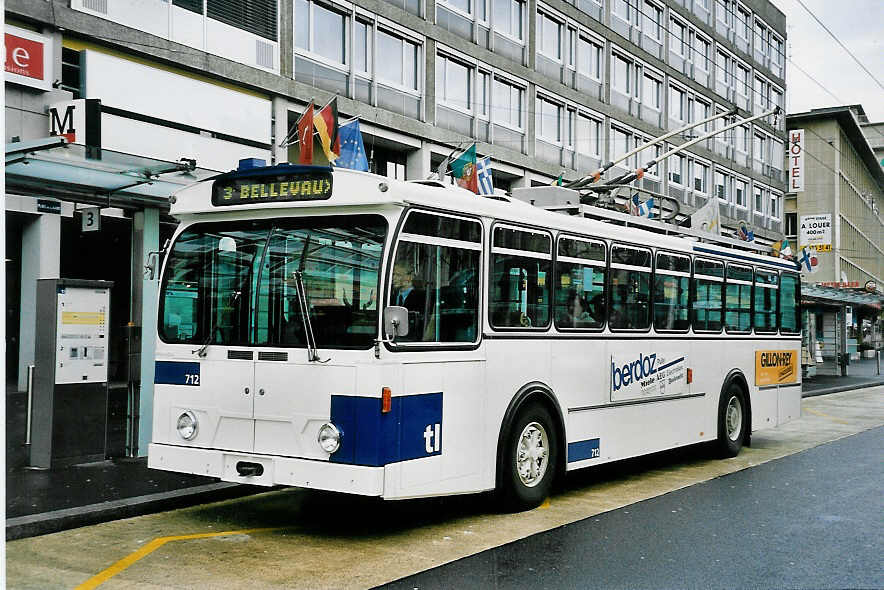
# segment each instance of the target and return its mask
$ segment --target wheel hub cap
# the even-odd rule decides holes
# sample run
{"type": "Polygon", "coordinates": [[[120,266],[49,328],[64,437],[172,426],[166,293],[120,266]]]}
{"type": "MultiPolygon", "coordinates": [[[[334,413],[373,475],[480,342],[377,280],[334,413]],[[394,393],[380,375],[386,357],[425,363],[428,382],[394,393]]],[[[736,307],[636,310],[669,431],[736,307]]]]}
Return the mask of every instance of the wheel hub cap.
{"type": "Polygon", "coordinates": [[[533,487],[541,482],[548,467],[549,447],[548,436],[543,426],[536,422],[530,422],[523,430],[519,438],[516,450],[516,470],[522,483],[528,487],[533,487]]]}
{"type": "Polygon", "coordinates": [[[726,412],[726,429],[728,438],[732,441],[736,441],[740,436],[742,429],[742,409],[740,401],[736,396],[732,396],[729,401],[726,412]]]}

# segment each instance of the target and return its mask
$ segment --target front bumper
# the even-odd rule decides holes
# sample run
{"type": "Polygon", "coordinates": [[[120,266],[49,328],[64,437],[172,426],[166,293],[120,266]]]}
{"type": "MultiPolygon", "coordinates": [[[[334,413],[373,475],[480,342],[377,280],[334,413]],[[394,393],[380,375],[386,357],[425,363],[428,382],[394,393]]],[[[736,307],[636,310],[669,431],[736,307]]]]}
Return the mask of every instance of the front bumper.
{"type": "Polygon", "coordinates": [[[384,488],[384,468],[341,464],[324,461],[303,459],[153,443],[149,445],[148,468],[214,477],[229,482],[267,486],[284,485],[370,496],[382,496],[384,488]],[[238,462],[257,463],[263,467],[263,474],[243,476],[237,472],[238,462]]]}

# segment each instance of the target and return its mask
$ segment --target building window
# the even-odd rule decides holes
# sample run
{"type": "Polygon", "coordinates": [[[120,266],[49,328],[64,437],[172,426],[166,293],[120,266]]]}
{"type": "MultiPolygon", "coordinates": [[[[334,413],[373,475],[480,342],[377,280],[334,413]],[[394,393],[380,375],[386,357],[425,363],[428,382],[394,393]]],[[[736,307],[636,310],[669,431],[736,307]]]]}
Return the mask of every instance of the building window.
{"type": "Polygon", "coordinates": [[[700,162],[695,161],[693,166],[694,170],[693,187],[696,192],[705,193],[707,192],[707,187],[709,166],[700,162]]]}
{"type": "Polygon", "coordinates": [[[80,98],[81,80],[80,52],[66,47],[62,47],[62,82],[61,89],[72,93],[74,99],[80,98]]]}
{"type": "Polygon", "coordinates": [[[494,81],[493,102],[493,116],[495,124],[501,124],[519,130],[523,130],[523,120],[522,116],[525,90],[521,87],[515,85],[505,80],[495,77],[494,81]]]}
{"type": "Polygon", "coordinates": [[[207,0],[206,13],[208,17],[268,39],[272,41],[277,41],[277,0],[251,0],[244,2],[237,0],[207,0]]]}
{"type": "Polygon", "coordinates": [[[643,84],[641,100],[644,105],[659,111],[662,107],[662,81],[646,72],[643,76],[643,84]]]}
{"type": "Polygon", "coordinates": [[[637,10],[634,4],[635,0],[613,0],[612,11],[612,15],[617,17],[631,24],[637,24],[637,10]]]}
{"type": "Polygon", "coordinates": [[[602,71],[601,67],[603,50],[601,44],[580,35],[577,45],[577,71],[582,74],[590,78],[601,81],[602,77],[602,71]]]}
{"type": "Polygon", "coordinates": [[[418,91],[418,44],[383,30],[377,30],[377,62],[378,80],[396,86],[403,87],[411,91],[418,91]]]}
{"type": "Polygon", "coordinates": [[[680,122],[685,122],[686,120],[685,112],[686,106],[685,102],[686,94],[683,90],[672,86],[670,86],[669,104],[670,118],[680,122]]]}
{"type": "Polygon", "coordinates": [[[645,1],[643,5],[642,25],[643,33],[654,40],[661,41],[662,37],[661,25],[663,10],[655,4],[645,1]]]}
{"type": "Polygon", "coordinates": [[[771,219],[778,220],[780,219],[781,211],[780,209],[781,205],[781,196],[773,193],[770,193],[770,208],[769,215],[771,219]]]}
{"type": "Polygon", "coordinates": [[[582,114],[578,112],[577,125],[576,150],[580,153],[592,156],[601,156],[601,121],[582,114]]]}
{"type": "Polygon", "coordinates": [[[296,20],[295,45],[327,61],[342,65],[347,63],[346,58],[346,49],[348,16],[325,7],[319,4],[305,0],[296,0],[296,20]]]}
{"type": "Polygon", "coordinates": [[[675,154],[668,160],[669,164],[669,168],[668,177],[670,182],[679,185],[683,185],[684,173],[686,162],[685,156],[680,154],[675,154]]]}
{"type": "Polygon", "coordinates": [[[711,43],[698,35],[694,35],[694,50],[693,61],[695,66],[705,72],[709,72],[710,53],[711,43]]]}
{"type": "Polygon", "coordinates": [[[767,139],[764,135],[754,134],[753,147],[753,156],[755,160],[761,163],[767,163],[767,139]]]}
{"type": "Polygon", "coordinates": [[[538,52],[552,60],[558,61],[562,61],[562,36],[563,24],[553,19],[544,13],[538,12],[537,21],[537,42],[538,52]]]}
{"type": "Polygon", "coordinates": [[[747,208],[747,182],[739,179],[735,179],[734,184],[734,193],[736,206],[742,208],[747,208]]]}
{"type": "Polygon", "coordinates": [[[463,111],[473,112],[472,89],[473,67],[451,59],[445,56],[437,55],[436,64],[436,97],[440,104],[463,111]]]}
{"type": "Polygon", "coordinates": [[[721,171],[715,169],[714,176],[714,186],[715,194],[720,201],[729,202],[728,185],[728,177],[721,171]]]}
{"type": "MultiPolygon", "coordinates": [[[[612,126],[610,139],[611,147],[612,160],[616,159],[627,153],[631,147],[631,133],[612,126]]],[[[633,156],[627,160],[618,164],[629,168],[634,168],[635,156],[633,156]]]]}
{"type": "Polygon", "coordinates": [[[754,187],[754,210],[756,214],[763,215],[764,213],[764,190],[760,187],[754,187]]]}
{"type": "Polygon", "coordinates": [[[797,236],[797,231],[798,227],[797,220],[797,212],[791,212],[785,214],[785,226],[784,233],[787,237],[791,237],[793,238],[797,236]]]}
{"type": "Polygon", "coordinates": [[[671,19],[670,24],[670,50],[678,55],[686,58],[687,56],[688,30],[686,25],[675,19],[671,19]]]}
{"type": "Polygon", "coordinates": [[[371,24],[357,20],[354,27],[353,54],[353,64],[355,72],[367,76],[371,76],[371,57],[372,51],[371,47],[372,39],[372,33],[371,24]]]}
{"type": "Polygon", "coordinates": [[[518,0],[493,0],[494,20],[494,28],[496,32],[503,34],[519,41],[524,41],[523,23],[524,21],[524,9],[525,3],[518,0]]]}
{"type": "Polygon", "coordinates": [[[611,79],[612,89],[626,96],[633,97],[638,97],[638,84],[636,74],[638,67],[632,60],[617,54],[613,54],[612,81],[611,79]]]}
{"type": "Polygon", "coordinates": [[[561,144],[562,140],[562,126],[563,106],[538,95],[537,102],[537,137],[550,143],[561,144]]]}

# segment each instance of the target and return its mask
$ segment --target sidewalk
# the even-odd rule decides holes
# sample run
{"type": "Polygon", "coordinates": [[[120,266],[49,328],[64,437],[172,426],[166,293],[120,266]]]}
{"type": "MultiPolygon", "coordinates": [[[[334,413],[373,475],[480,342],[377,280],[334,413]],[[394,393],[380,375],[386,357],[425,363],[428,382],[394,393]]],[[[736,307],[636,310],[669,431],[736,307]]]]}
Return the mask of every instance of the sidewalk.
{"type": "Polygon", "coordinates": [[[884,359],[882,359],[882,374],[877,374],[877,362],[873,359],[852,360],[848,368],[848,377],[840,377],[840,368],[832,361],[827,361],[818,366],[818,373],[813,377],[803,380],[803,397],[810,397],[859,388],[875,386],[884,384],[884,359]]]}
{"type": "Polygon", "coordinates": [[[212,478],[148,469],[146,459],[117,459],[53,470],[28,470],[28,449],[25,445],[26,394],[7,390],[6,400],[7,406],[6,451],[7,455],[6,490],[7,511],[6,540],[33,536],[101,522],[245,495],[265,490],[257,487],[218,482],[212,478]]]}
{"type": "MultiPolygon", "coordinates": [[[[45,534],[81,526],[250,494],[266,490],[260,487],[223,483],[211,478],[148,469],[146,459],[118,459],[54,470],[40,471],[27,469],[28,451],[24,445],[25,433],[26,394],[7,390],[7,426],[6,435],[7,471],[6,475],[7,507],[6,536],[8,540],[45,534]]],[[[823,367],[825,374],[806,379],[803,384],[803,397],[811,397],[852,389],[884,384],[884,375],[877,375],[875,360],[855,361],[849,366],[849,377],[835,376],[836,366],[823,367]]]]}

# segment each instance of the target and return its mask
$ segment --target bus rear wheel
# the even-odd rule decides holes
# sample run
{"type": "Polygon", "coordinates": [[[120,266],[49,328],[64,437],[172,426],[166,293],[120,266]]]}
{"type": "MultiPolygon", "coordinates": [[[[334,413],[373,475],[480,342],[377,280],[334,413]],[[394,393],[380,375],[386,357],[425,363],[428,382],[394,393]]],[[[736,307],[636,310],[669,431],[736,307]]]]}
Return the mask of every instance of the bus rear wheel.
{"type": "Polygon", "coordinates": [[[720,398],[718,416],[718,430],[717,451],[722,458],[734,457],[739,453],[744,443],[748,427],[748,413],[744,391],[735,383],[730,383],[720,398]]]}
{"type": "Polygon", "coordinates": [[[541,404],[531,403],[520,411],[506,436],[501,465],[502,472],[497,491],[505,509],[511,511],[519,511],[531,509],[541,504],[550,494],[557,471],[559,437],[554,421],[548,410],[541,404]]]}

